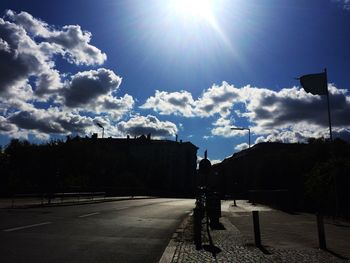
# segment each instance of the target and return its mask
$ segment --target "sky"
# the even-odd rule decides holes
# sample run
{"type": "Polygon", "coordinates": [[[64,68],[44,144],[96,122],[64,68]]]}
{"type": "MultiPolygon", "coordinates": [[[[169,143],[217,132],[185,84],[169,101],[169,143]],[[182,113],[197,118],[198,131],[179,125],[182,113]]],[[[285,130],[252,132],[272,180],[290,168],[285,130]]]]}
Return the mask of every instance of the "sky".
{"type": "Polygon", "coordinates": [[[333,136],[350,141],[350,30],[350,0],[344,0],[183,0],[69,0],[30,0],[1,0],[0,5],[0,143],[3,149],[13,138],[25,139],[35,143],[43,143],[52,139],[65,139],[68,135],[90,136],[101,131],[97,124],[103,125],[105,137],[138,136],[149,133],[156,139],[180,140],[189,141],[198,147],[198,156],[202,156],[207,148],[209,159],[216,162],[248,147],[248,130],[231,130],[232,127],[251,128],[251,145],[264,141],[306,142],[308,138],[329,137],[326,96],[314,95],[304,91],[297,78],[306,74],[321,73],[327,68],[327,72],[333,136]]]}

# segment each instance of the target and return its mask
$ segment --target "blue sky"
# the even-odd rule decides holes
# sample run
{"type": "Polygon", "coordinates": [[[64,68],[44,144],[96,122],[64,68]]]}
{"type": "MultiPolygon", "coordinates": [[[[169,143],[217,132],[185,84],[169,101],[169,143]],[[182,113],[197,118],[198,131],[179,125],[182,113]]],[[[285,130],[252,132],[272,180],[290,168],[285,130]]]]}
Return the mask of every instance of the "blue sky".
{"type": "Polygon", "coordinates": [[[190,141],[199,147],[199,157],[207,148],[210,160],[220,160],[248,146],[247,132],[233,131],[229,127],[250,127],[252,131],[252,143],[267,141],[302,142],[311,137],[328,136],[328,125],[325,96],[312,95],[305,92],[294,78],[305,74],[322,72],[327,66],[334,135],[349,140],[350,96],[348,92],[350,80],[350,2],[346,0],[311,0],[307,1],[265,0],[253,1],[233,0],[202,1],[188,0],[151,0],[147,1],[127,0],[24,1],[14,0],[0,2],[0,71],[0,145],[5,146],[11,138],[21,138],[39,142],[72,134],[87,135],[100,131],[96,123],[104,124],[106,136],[119,137],[151,132],[154,138],[174,139],[176,134],[184,141],[190,141]]]}

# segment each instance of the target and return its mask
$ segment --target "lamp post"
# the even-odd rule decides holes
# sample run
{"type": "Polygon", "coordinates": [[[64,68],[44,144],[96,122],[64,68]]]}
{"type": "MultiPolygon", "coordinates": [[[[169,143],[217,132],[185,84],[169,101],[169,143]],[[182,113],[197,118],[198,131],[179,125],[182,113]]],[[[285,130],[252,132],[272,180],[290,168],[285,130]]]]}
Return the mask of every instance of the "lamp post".
{"type": "Polygon", "coordinates": [[[251,143],[250,128],[246,127],[231,127],[231,130],[248,130],[249,142],[249,149],[251,145],[251,143]]]}
{"type": "MultiPolygon", "coordinates": [[[[231,130],[248,130],[249,145],[249,149],[251,145],[250,132],[250,128],[246,127],[231,127],[231,130]]],[[[235,194],[234,201],[234,206],[237,206],[236,201],[237,190],[238,190],[237,182],[234,182],[234,196],[235,194]]]]}
{"type": "Polygon", "coordinates": [[[104,138],[104,128],[100,123],[96,123],[96,125],[102,129],[102,138],[104,138]]]}

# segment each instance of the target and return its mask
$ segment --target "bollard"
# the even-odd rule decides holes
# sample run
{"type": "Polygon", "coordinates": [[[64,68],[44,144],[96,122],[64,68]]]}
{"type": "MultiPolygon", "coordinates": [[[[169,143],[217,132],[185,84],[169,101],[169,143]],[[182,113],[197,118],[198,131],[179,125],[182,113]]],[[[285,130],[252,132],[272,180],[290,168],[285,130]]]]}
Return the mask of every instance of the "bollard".
{"type": "Polygon", "coordinates": [[[201,236],[202,224],[202,219],[201,212],[199,207],[195,207],[197,208],[194,208],[193,219],[194,223],[193,221],[194,227],[193,225],[194,235],[194,241],[196,248],[196,250],[198,250],[202,249],[202,240],[201,236]]]}
{"type": "Polygon", "coordinates": [[[259,219],[259,215],[258,211],[252,211],[253,217],[254,234],[255,240],[255,244],[257,247],[261,247],[261,241],[260,230],[259,219]]]}
{"type": "Polygon", "coordinates": [[[322,214],[318,213],[317,214],[317,226],[318,230],[319,246],[320,249],[324,250],[328,249],[326,247],[326,243],[325,234],[323,218],[322,214]]]}
{"type": "Polygon", "coordinates": [[[210,220],[210,226],[214,229],[218,229],[220,226],[219,218],[221,217],[221,201],[218,193],[214,192],[211,193],[207,195],[205,206],[206,204],[206,211],[208,216],[210,220]]]}

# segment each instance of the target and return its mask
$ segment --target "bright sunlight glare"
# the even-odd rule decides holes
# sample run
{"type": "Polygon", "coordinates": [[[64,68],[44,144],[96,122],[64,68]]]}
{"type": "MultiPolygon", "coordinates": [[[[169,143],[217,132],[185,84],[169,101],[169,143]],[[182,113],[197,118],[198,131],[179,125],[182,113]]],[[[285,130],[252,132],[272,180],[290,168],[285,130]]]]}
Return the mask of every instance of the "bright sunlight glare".
{"type": "Polygon", "coordinates": [[[185,17],[189,18],[210,20],[212,16],[212,1],[208,0],[172,0],[171,3],[172,9],[176,12],[185,17]]]}
{"type": "Polygon", "coordinates": [[[226,34],[220,25],[220,24],[216,18],[217,13],[216,11],[221,9],[222,11],[225,1],[213,0],[169,0],[168,3],[169,10],[178,18],[186,22],[187,25],[202,25],[204,23],[214,30],[218,35],[221,40],[234,56],[239,61],[239,57],[230,39],[226,34]]]}

